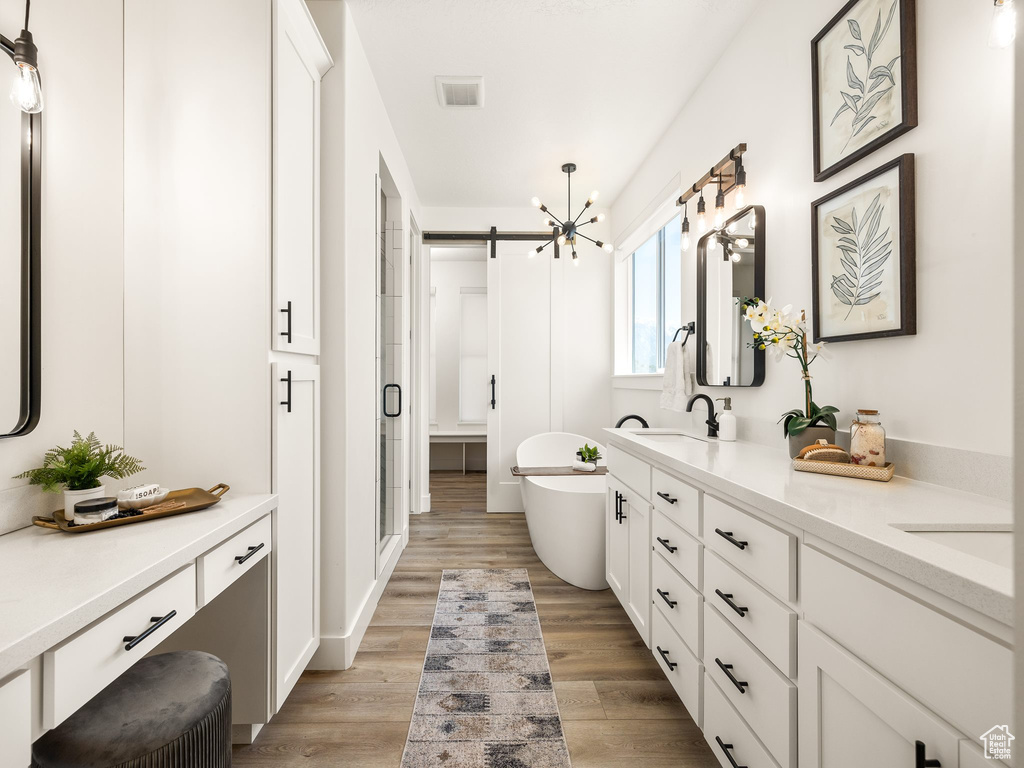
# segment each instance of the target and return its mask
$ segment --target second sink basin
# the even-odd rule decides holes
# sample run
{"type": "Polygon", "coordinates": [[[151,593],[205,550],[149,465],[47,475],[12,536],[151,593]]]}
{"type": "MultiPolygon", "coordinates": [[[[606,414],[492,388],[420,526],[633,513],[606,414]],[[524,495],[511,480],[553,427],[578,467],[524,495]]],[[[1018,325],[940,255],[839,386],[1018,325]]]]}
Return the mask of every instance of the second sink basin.
{"type": "Polygon", "coordinates": [[[1013,532],[1009,530],[911,530],[906,532],[914,536],[938,543],[942,545],[979,558],[1003,567],[1013,568],[1013,532]]]}

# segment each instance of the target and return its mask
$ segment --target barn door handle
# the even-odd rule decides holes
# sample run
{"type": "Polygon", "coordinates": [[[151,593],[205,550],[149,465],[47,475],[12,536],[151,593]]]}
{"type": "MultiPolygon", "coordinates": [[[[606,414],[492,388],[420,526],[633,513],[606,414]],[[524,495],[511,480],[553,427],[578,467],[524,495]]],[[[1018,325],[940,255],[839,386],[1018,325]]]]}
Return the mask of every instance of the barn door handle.
{"type": "Polygon", "coordinates": [[[496,407],[496,378],[493,374],[490,379],[491,395],[491,399],[490,404],[493,411],[496,407]]]}

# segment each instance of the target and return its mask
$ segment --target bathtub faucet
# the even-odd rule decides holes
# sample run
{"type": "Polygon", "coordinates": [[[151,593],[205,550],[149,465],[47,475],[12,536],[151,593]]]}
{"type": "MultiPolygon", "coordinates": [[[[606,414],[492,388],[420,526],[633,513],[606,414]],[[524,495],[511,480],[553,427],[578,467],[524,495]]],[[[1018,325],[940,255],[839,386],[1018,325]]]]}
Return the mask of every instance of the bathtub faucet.
{"type": "Polygon", "coordinates": [[[631,420],[635,420],[639,422],[644,429],[649,428],[649,423],[639,415],[631,414],[623,417],[616,423],[616,428],[621,428],[624,423],[631,420]]]}

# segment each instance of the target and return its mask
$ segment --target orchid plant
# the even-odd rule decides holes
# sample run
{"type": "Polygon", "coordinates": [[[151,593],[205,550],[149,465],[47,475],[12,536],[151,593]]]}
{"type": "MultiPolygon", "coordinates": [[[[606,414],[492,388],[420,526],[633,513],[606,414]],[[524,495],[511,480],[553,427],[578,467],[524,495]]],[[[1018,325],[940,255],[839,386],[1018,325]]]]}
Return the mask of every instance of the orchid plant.
{"type": "Polygon", "coordinates": [[[783,414],[780,420],[787,435],[796,437],[810,427],[821,424],[835,430],[837,408],[830,406],[819,407],[813,400],[809,366],[820,357],[829,357],[824,342],[812,343],[808,342],[808,332],[805,312],[794,314],[790,304],[780,310],[773,308],[770,298],[767,302],[755,297],[739,300],[744,318],[751,325],[753,340],[748,346],[762,350],[770,350],[776,361],[788,357],[796,359],[801,367],[805,393],[805,410],[794,409],[783,414]]]}

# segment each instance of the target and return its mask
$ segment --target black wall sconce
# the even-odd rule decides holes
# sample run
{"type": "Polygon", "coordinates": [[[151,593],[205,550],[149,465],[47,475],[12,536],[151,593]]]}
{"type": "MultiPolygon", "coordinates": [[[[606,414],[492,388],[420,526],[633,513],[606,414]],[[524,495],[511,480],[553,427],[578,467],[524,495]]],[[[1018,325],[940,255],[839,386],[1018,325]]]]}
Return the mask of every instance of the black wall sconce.
{"type": "Polygon", "coordinates": [[[38,66],[38,50],[28,29],[31,0],[26,0],[25,23],[21,33],[13,43],[0,33],[0,49],[8,55],[19,69],[10,93],[11,103],[27,114],[36,114],[43,110],[43,99],[38,66]]]}
{"type": "MultiPolygon", "coordinates": [[[[737,211],[745,207],[745,191],[748,177],[741,158],[747,149],[746,144],[739,144],[677,199],[676,206],[684,206],[682,229],[682,249],[688,252],[690,241],[690,226],[686,207],[690,199],[697,197],[697,231],[700,236],[708,231],[721,229],[725,219],[725,199],[728,194],[734,193],[734,200],[737,211]],[[717,193],[715,199],[715,214],[713,222],[708,221],[707,210],[702,188],[711,184],[717,185],[717,193]]],[[[712,240],[712,248],[717,240],[712,240]]]]}

